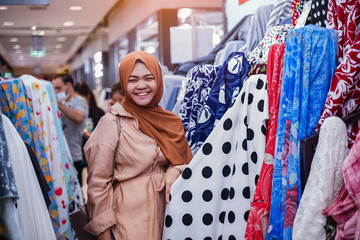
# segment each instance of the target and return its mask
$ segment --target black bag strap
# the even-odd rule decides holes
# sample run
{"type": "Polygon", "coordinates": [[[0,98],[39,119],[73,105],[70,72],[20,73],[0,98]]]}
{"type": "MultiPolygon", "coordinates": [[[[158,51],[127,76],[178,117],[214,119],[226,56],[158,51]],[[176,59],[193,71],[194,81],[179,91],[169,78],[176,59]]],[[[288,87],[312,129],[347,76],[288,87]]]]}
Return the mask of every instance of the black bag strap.
{"type": "Polygon", "coordinates": [[[118,135],[119,136],[118,139],[116,147],[114,151],[113,159],[112,172],[111,176],[110,176],[112,184],[114,182],[114,178],[113,180],[114,175],[114,171],[116,163],[116,158],[119,146],[120,136],[121,131],[120,133],[121,128],[120,123],[120,116],[116,116],[117,129],[118,135]]]}

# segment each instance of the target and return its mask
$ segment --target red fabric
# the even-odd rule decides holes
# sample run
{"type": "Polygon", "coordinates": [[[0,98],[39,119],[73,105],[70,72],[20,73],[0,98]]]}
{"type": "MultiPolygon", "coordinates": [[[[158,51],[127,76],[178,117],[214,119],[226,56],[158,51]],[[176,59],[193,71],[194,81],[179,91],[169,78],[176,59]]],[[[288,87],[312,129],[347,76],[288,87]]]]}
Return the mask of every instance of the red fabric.
{"type": "MultiPolygon", "coordinates": [[[[359,107],[360,107],[360,53],[360,5],[359,1],[349,0],[351,1],[342,1],[338,3],[334,0],[329,0],[328,15],[327,19],[328,23],[328,27],[330,27],[338,32],[339,40],[339,58],[340,62],[334,74],[323,112],[317,128],[319,129],[324,120],[330,116],[337,116],[342,118],[348,115],[359,107]]],[[[348,126],[348,131],[349,147],[352,145],[360,128],[358,123],[348,126]]]]}
{"type": "Polygon", "coordinates": [[[258,239],[256,240],[264,239],[268,223],[270,207],[271,194],[273,167],[273,157],[275,153],[276,134],[278,117],[279,105],[284,61],[285,43],[278,43],[270,46],[267,68],[269,111],[269,118],[266,136],[266,155],[262,167],[252,202],[245,235],[245,239],[258,239]]]}
{"type": "Polygon", "coordinates": [[[297,22],[297,20],[300,16],[301,12],[302,8],[301,10],[300,0],[292,0],[291,9],[292,9],[291,13],[292,21],[293,25],[295,26],[297,22]]]}

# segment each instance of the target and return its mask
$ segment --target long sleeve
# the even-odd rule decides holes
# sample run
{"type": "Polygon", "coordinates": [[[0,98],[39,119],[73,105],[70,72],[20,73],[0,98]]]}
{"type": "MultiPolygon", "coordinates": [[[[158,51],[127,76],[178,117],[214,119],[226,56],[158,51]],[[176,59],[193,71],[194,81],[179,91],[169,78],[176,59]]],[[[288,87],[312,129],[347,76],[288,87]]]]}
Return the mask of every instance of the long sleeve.
{"type": "Polygon", "coordinates": [[[113,160],[113,156],[118,139],[115,115],[108,114],[99,120],[98,125],[84,147],[85,154],[88,164],[88,176],[87,180],[88,188],[88,201],[87,205],[90,221],[85,227],[84,229],[93,235],[97,236],[110,227],[116,224],[115,213],[113,205],[113,187],[111,181],[111,177],[113,160]]]}

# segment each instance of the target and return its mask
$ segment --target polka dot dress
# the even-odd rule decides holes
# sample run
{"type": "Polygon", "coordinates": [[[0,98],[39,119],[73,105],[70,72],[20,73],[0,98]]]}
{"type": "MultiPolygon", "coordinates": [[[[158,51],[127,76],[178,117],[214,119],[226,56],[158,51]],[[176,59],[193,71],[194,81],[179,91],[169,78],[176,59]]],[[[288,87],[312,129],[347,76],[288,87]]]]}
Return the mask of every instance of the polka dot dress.
{"type": "Polygon", "coordinates": [[[166,209],[164,225],[163,239],[233,239],[244,239],[246,224],[248,218],[251,201],[258,180],[265,149],[265,135],[266,131],[265,122],[268,117],[268,103],[266,87],[266,75],[253,75],[245,83],[233,106],[227,111],[179,178],[171,188],[171,199],[166,209]]]}

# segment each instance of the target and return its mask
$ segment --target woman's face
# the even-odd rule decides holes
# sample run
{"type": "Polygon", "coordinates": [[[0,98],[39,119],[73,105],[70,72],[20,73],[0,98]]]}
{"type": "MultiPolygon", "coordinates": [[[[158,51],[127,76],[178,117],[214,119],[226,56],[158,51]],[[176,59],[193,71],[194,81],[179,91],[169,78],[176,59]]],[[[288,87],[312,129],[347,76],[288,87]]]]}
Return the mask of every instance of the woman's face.
{"type": "Polygon", "coordinates": [[[136,63],[132,72],[130,75],[127,87],[127,91],[137,105],[142,106],[147,106],[151,101],[155,95],[157,88],[157,84],[153,75],[146,66],[145,64],[141,63],[136,63]]]}

